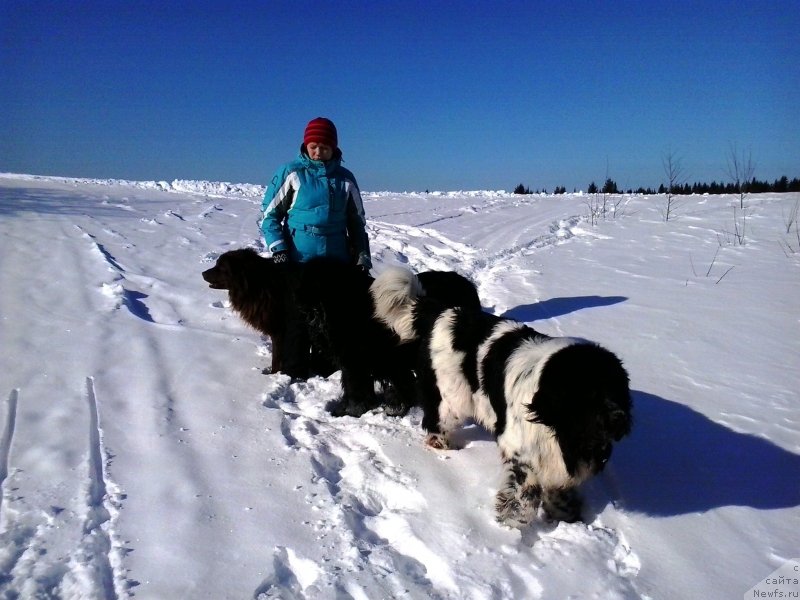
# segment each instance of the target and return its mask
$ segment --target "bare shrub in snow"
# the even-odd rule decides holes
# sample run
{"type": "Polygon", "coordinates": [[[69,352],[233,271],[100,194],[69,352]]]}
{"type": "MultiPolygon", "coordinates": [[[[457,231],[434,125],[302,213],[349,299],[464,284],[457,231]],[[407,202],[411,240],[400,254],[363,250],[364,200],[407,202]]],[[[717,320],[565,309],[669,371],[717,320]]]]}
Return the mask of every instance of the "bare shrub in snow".
{"type": "Polygon", "coordinates": [[[665,222],[670,220],[670,216],[674,216],[674,212],[677,207],[677,195],[679,190],[686,180],[685,171],[682,163],[682,159],[673,152],[671,148],[662,157],[662,164],[667,181],[666,192],[666,204],[662,213],[665,222]]]}
{"type": "Polygon", "coordinates": [[[735,144],[730,144],[727,157],[726,173],[733,183],[739,196],[739,208],[744,210],[744,201],[749,192],[750,182],[754,177],[755,165],[750,150],[740,152],[735,144]]]}

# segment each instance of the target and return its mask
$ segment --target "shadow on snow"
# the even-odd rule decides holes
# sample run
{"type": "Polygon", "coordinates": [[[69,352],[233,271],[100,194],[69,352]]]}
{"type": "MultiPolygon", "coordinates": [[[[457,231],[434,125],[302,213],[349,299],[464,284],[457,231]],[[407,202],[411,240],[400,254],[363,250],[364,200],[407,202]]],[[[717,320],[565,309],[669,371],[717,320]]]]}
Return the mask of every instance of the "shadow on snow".
{"type": "Polygon", "coordinates": [[[107,199],[106,197],[86,194],[76,189],[74,193],[60,190],[52,190],[36,188],[23,188],[3,187],[0,182],[0,215],[17,215],[23,213],[29,213],[63,215],[86,215],[90,212],[94,216],[106,215],[140,217],[132,208],[123,202],[107,199]]]}
{"type": "Polygon", "coordinates": [[[137,291],[125,290],[122,301],[124,306],[128,309],[131,314],[147,322],[156,323],[151,315],[147,306],[143,301],[149,295],[137,291]]]}
{"type": "Polygon", "coordinates": [[[577,297],[566,297],[552,298],[531,304],[517,306],[505,312],[502,317],[524,322],[530,322],[558,317],[585,309],[612,305],[626,301],[627,297],[615,296],[606,297],[596,296],[579,296],[577,297]]]}
{"type": "Polygon", "coordinates": [[[630,436],[618,444],[612,457],[608,476],[622,508],[657,516],[669,516],[703,512],[724,506],[741,506],[764,510],[787,508],[800,505],[800,456],[784,449],[763,438],[734,431],[684,405],[636,390],[633,394],[634,410],[634,425],[630,436]]]}

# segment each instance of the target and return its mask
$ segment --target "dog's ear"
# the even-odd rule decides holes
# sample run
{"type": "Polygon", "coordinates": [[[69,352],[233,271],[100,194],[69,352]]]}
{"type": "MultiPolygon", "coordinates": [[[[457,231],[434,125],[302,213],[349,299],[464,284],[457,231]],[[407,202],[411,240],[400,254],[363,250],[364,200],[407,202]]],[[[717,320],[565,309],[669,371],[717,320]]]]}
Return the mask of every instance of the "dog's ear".
{"type": "Polygon", "coordinates": [[[618,441],[630,432],[632,424],[632,419],[630,409],[630,402],[627,402],[627,407],[623,407],[618,403],[608,398],[605,403],[607,419],[607,430],[614,440],[618,441]]]}
{"type": "Polygon", "coordinates": [[[570,418],[570,408],[569,404],[565,399],[560,390],[551,388],[546,385],[540,387],[534,394],[530,402],[526,406],[528,414],[527,420],[531,422],[547,426],[551,428],[555,428],[561,423],[570,418]]]}
{"type": "Polygon", "coordinates": [[[218,263],[221,272],[222,278],[225,282],[228,290],[234,290],[238,293],[246,294],[249,290],[250,286],[249,281],[249,275],[250,269],[247,264],[246,259],[246,255],[234,255],[236,256],[222,257],[227,259],[218,263]]]}

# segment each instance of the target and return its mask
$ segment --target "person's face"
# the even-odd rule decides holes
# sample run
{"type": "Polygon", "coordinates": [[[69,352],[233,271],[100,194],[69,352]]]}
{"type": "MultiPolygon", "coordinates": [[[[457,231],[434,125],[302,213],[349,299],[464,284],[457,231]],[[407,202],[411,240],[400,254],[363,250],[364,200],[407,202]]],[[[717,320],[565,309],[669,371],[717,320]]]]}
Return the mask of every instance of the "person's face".
{"type": "Polygon", "coordinates": [[[333,147],[321,143],[311,142],[306,147],[309,156],[312,160],[323,161],[327,161],[331,159],[333,154],[333,147]]]}

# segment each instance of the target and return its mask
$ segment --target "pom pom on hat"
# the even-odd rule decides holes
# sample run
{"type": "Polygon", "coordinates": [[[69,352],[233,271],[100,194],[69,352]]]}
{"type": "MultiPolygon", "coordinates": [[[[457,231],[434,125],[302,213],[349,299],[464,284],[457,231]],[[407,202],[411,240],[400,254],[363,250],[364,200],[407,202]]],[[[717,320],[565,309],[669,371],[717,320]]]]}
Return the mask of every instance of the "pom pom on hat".
{"type": "Polygon", "coordinates": [[[335,150],[338,146],[338,137],[336,127],[332,121],[323,117],[319,117],[310,121],[306,127],[304,134],[304,138],[303,143],[306,145],[313,142],[323,144],[329,146],[335,150]]]}

